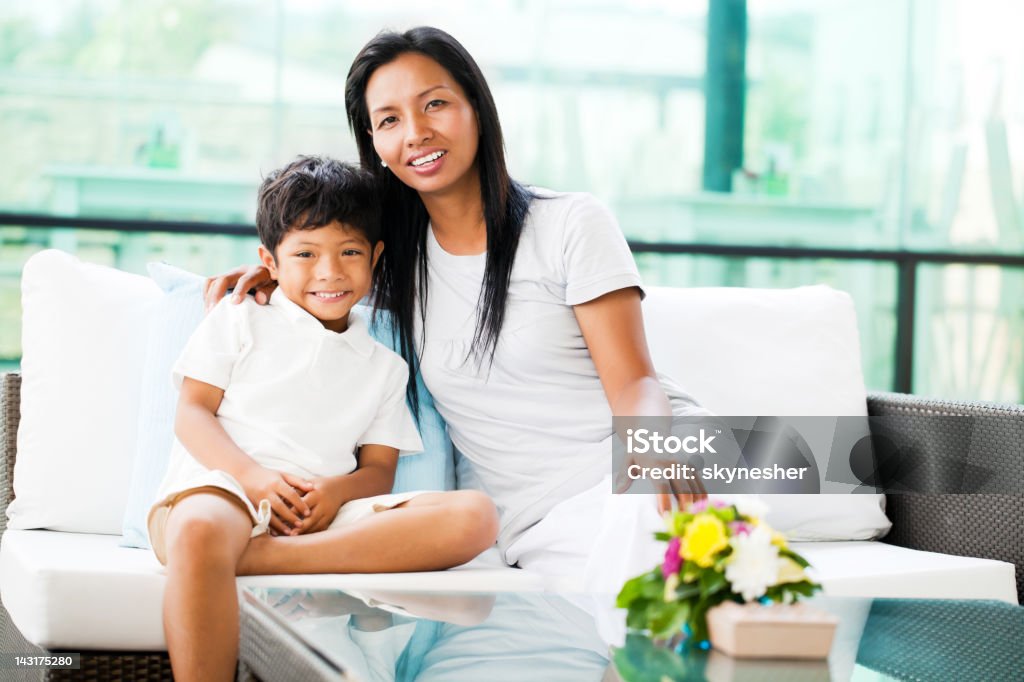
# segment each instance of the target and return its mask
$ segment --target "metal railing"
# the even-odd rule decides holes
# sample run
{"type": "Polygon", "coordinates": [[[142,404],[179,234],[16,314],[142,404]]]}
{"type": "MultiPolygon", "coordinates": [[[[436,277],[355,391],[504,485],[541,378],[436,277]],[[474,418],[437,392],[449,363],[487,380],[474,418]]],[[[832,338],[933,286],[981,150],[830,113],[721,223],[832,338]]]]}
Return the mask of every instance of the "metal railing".
{"type": "MultiPolygon", "coordinates": [[[[632,252],[669,255],[712,256],[727,258],[761,258],[785,260],[829,260],[886,263],[895,265],[897,272],[896,294],[897,298],[893,390],[905,393],[912,391],[918,265],[926,264],[990,265],[1024,269],[1024,254],[1010,254],[994,252],[958,252],[887,249],[862,249],[810,247],[648,242],[629,240],[632,252]]],[[[87,217],[65,217],[37,214],[0,212],[0,226],[14,226],[36,228],[69,228],[113,231],[130,233],[153,232],[180,234],[205,234],[255,237],[255,227],[250,224],[87,217]]]]}

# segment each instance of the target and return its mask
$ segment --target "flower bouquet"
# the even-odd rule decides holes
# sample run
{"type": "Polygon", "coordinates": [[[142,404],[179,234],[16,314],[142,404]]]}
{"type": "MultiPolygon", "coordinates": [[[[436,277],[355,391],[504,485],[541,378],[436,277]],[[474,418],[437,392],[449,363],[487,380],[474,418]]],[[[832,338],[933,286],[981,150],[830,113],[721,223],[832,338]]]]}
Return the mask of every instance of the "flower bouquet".
{"type": "Polygon", "coordinates": [[[805,571],[809,563],[789,548],[783,534],[774,531],[760,518],[767,509],[754,497],[731,504],[703,501],[692,504],[686,511],[677,511],[667,517],[668,530],[654,534],[656,539],[668,542],[663,563],[649,572],[627,581],[617,597],[617,607],[628,609],[627,627],[647,631],[657,640],[672,640],[682,633],[687,643],[705,649],[709,648],[707,614],[710,609],[724,602],[794,603],[798,598],[812,595],[821,587],[809,579],[805,571]]]}

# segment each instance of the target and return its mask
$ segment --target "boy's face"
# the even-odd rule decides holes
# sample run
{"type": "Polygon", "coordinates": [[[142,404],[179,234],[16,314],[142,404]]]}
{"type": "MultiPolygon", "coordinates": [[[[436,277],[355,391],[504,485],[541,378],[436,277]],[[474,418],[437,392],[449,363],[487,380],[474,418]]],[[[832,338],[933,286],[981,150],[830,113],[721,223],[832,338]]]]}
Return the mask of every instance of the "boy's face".
{"type": "Polygon", "coordinates": [[[285,296],[314,316],[328,329],[340,333],[347,329],[349,311],[370,291],[373,269],[383,249],[383,242],[371,245],[362,232],[338,222],[333,222],[322,227],[313,229],[293,229],[286,233],[276,250],[277,259],[263,246],[259,247],[260,258],[278,284],[285,296]]]}

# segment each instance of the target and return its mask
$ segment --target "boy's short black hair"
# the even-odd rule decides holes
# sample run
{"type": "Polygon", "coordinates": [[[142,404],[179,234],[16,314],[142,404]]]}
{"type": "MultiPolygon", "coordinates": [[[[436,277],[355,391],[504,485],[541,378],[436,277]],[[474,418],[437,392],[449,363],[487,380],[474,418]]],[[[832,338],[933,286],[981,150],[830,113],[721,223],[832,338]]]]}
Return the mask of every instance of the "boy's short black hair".
{"type": "Polygon", "coordinates": [[[379,240],[379,207],[371,175],[351,164],[320,156],[301,156],[289,164],[268,174],[259,188],[256,222],[257,231],[263,246],[276,256],[276,249],[288,231],[296,229],[315,229],[336,221],[361,232],[372,246],[379,240]]]}

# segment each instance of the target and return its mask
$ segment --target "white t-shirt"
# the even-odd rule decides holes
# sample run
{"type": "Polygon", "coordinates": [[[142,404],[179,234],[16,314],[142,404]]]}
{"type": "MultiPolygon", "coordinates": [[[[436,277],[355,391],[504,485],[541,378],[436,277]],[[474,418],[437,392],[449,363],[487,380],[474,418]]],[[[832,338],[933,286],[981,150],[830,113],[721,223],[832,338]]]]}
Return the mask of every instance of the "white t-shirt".
{"type": "MultiPolygon", "coordinates": [[[[173,369],[173,379],[178,388],[185,376],[219,387],[225,392],[216,416],[232,440],[261,466],[304,477],[335,476],[349,473],[357,467],[356,450],[364,444],[387,445],[407,454],[421,451],[423,446],[405,401],[408,367],[402,358],[370,337],[364,320],[355,313],[350,314],[348,330],[341,334],[325,329],[319,321],[276,289],[266,307],[249,298],[235,306],[226,297],[209,313],[192,335],[173,369]]],[[[156,499],[191,486],[188,482],[208,472],[175,440],[168,469],[156,499]]]]}
{"type": "MultiPolygon", "coordinates": [[[[523,228],[511,276],[504,323],[492,365],[469,358],[486,255],[455,256],[444,251],[429,228],[427,237],[428,283],[425,337],[420,329],[422,374],[459,454],[457,464],[459,487],[481,489],[495,500],[501,519],[499,545],[509,563],[516,562],[516,552],[508,550],[520,535],[542,519],[553,506],[596,485],[611,469],[612,413],[572,307],[625,287],[640,287],[641,280],[625,239],[612,214],[589,194],[556,193],[538,189],[523,228]]],[[[674,407],[695,405],[694,401],[670,382],[662,380],[674,407]]]]}

